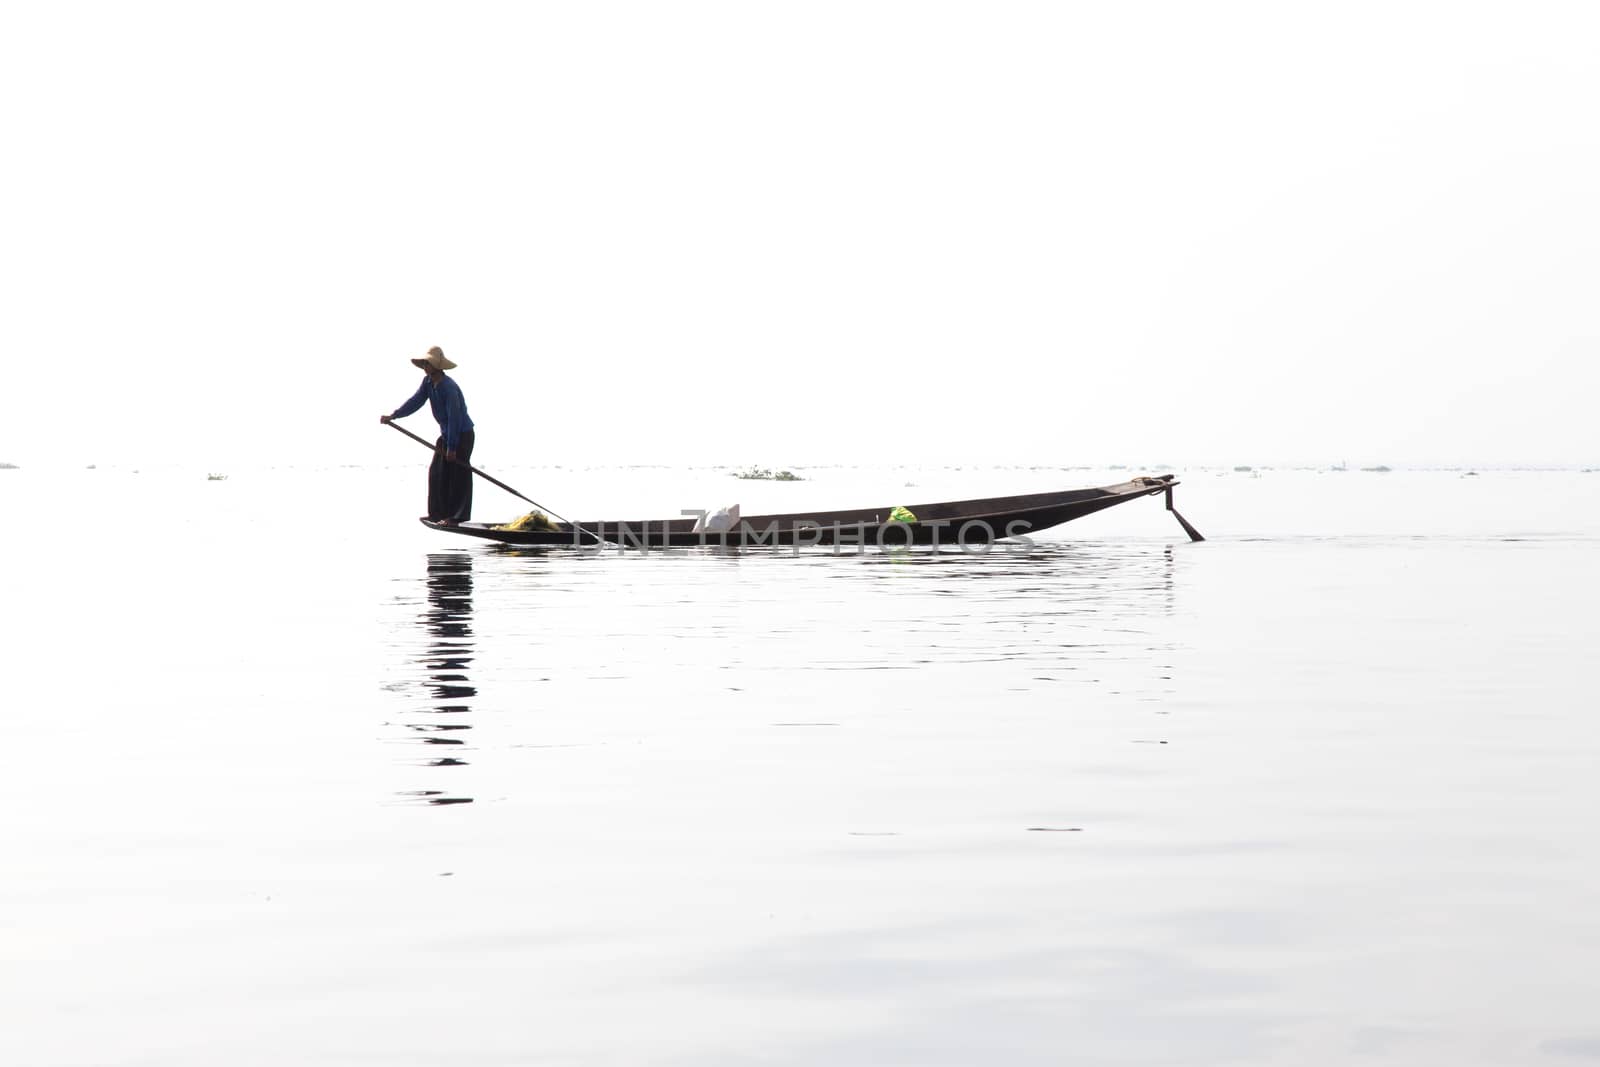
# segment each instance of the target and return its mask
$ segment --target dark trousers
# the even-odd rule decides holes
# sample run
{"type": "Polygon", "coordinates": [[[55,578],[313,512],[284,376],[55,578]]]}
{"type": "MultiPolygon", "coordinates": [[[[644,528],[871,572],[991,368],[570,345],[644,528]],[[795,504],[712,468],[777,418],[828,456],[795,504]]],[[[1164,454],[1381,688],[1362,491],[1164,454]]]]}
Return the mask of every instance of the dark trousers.
{"type": "Polygon", "coordinates": [[[473,475],[468,467],[475,443],[474,431],[461,432],[456,452],[457,463],[446,462],[444,442],[442,436],[436,443],[434,456],[429,470],[428,517],[433,520],[468,521],[471,516],[473,475]]]}

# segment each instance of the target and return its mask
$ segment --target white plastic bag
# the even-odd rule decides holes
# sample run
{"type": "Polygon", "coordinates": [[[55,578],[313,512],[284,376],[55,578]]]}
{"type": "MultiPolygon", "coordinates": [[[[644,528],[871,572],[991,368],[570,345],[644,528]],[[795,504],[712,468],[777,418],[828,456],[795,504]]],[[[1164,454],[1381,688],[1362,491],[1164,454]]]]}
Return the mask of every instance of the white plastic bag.
{"type": "Polygon", "coordinates": [[[723,532],[735,529],[740,522],[739,504],[734,504],[723,508],[715,512],[704,515],[697,521],[693,532],[723,532]]]}

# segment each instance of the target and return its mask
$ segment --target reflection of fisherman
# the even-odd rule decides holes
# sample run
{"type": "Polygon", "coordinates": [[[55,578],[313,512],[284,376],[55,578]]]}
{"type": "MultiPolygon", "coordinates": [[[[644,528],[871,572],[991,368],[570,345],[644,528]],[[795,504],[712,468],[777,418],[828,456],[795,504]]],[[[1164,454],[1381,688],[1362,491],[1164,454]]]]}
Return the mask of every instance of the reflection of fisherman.
{"type": "Polygon", "coordinates": [[[472,477],[469,465],[475,441],[474,425],[467,412],[463,394],[456,382],[443,372],[458,366],[446,358],[439,347],[434,346],[425,357],[410,360],[425,371],[427,375],[414,395],[391,414],[379,417],[382,424],[410,415],[427,400],[441,431],[429,471],[428,518],[449,526],[471,519],[472,477]]]}
{"type": "MultiPolygon", "coordinates": [[[[427,606],[420,619],[427,635],[419,640],[419,658],[428,679],[421,687],[432,694],[425,706],[415,709],[428,717],[406,723],[421,743],[434,747],[424,765],[433,768],[463,768],[469,765],[472,700],[478,693],[468,674],[475,655],[473,632],[473,566],[470,552],[429,553],[426,574],[427,606]]],[[[453,769],[448,778],[420,783],[433,788],[402,791],[402,795],[436,806],[473,803],[473,797],[464,794],[463,782],[455,780],[462,772],[453,769]]]]}

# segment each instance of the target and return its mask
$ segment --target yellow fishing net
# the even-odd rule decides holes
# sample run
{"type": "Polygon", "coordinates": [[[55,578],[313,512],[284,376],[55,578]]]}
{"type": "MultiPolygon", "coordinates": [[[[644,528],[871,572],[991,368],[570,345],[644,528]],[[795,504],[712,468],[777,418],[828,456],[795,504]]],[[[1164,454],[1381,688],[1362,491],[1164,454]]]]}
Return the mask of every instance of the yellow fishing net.
{"type": "Polygon", "coordinates": [[[527,532],[558,532],[558,528],[543,511],[530,511],[509,523],[492,526],[492,529],[504,531],[527,532]]]}
{"type": "Polygon", "coordinates": [[[903,506],[897,506],[890,512],[888,520],[890,522],[914,523],[918,521],[916,516],[907,508],[903,506]]]}

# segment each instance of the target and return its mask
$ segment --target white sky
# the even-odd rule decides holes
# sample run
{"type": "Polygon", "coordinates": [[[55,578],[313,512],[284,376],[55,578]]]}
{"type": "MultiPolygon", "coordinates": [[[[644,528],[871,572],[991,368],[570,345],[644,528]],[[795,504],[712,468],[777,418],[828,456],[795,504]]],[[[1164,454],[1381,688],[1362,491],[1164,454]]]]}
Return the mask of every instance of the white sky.
{"type": "Polygon", "coordinates": [[[19,462],[421,462],[420,450],[376,424],[419,380],[406,360],[436,343],[458,362],[485,466],[546,462],[1027,462],[1595,463],[1600,457],[1593,416],[1599,375],[1600,5],[1543,3],[743,3],[12,5],[0,17],[0,142],[5,146],[0,248],[10,392],[0,427],[0,460],[19,462]]]}

